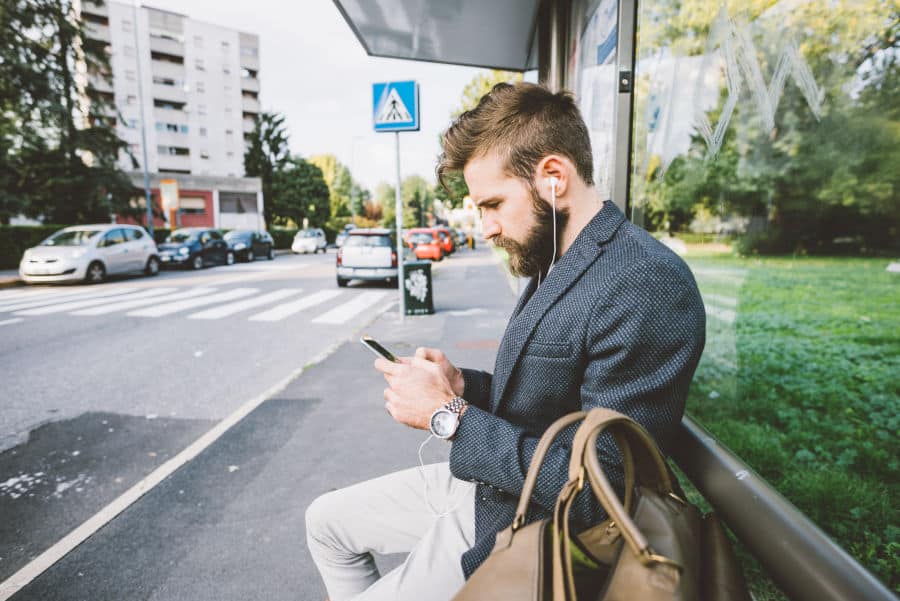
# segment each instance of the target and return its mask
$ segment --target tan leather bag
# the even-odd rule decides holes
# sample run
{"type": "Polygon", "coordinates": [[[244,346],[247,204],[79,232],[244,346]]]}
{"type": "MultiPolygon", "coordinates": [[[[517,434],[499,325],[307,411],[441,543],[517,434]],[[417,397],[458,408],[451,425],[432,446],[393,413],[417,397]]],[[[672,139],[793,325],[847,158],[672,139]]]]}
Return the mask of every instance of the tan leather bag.
{"type": "Polygon", "coordinates": [[[529,469],[512,526],[498,533],[492,553],[455,597],[453,601],[576,601],[577,596],[592,601],[682,601],[702,599],[707,601],[731,599],[749,601],[745,584],[719,520],[702,521],[698,509],[681,498],[677,482],[650,435],[632,419],[611,410],[598,409],[566,415],[552,424],[539,441],[529,469]],[[573,441],[568,480],[559,495],[553,517],[525,525],[525,516],[541,465],[552,442],[565,427],[583,419],[573,441]],[[571,536],[568,519],[572,504],[587,481],[610,519],[576,536],[571,536]],[[607,430],[613,435],[622,457],[626,485],[624,502],[620,502],[604,473],[596,453],[597,437],[607,430]],[[587,579],[576,577],[571,551],[573,544],[598,566],[587,579]]]}

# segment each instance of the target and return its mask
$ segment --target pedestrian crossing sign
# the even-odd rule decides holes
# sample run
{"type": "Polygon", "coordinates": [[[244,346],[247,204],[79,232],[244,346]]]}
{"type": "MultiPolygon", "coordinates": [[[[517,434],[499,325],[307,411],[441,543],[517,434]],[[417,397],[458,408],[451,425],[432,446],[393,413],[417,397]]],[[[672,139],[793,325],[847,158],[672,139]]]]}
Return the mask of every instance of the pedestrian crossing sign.
{"type": "Polygon", "coordinates": [[[379,83],[373,84],[373,112],[374,128],[376,132],[415,131],[420,130],[419,117],[419,93],[417,81],[402,81],[398,82],[379,83]]]}

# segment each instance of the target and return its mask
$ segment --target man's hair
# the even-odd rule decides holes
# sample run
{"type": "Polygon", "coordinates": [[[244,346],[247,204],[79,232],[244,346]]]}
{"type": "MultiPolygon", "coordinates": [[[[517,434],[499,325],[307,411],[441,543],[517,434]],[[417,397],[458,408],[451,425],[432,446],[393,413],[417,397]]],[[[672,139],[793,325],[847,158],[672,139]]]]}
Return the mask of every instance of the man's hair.
{"type": "Polygon", "coordinates": [[[471,159],[496,151],[505,157],[505,168],[508,174],[532,182],[538,161],[551,154],[557,154],[567,157],[573,162],[580,177],[586,184],[593,185],[593,159],[588,131],[571,94],[567,92],[553,93],[541,85],[519,82],[514,84],[502,83],[495,85],[490,92],[484,95],[474,109],[462,113],[442,136],[443,151],[436,170],[439,182],[447,189],[446,176],[452,172],[460,172],[471,159]]]}

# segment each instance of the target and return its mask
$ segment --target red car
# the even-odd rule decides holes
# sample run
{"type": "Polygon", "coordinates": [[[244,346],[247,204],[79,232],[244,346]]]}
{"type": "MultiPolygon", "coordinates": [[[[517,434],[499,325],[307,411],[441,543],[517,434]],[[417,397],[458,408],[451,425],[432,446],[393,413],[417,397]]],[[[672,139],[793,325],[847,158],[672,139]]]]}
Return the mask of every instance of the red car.
{"type": "Polygon", "coordinates": [[[404,240],[408,246],[412,249],[415,254],[417,259],[429,259],[433,261],[441,261],[445,253],[441,238],[436,230],[432,228],[412,228],[404,235],[404,240]]]}
{"type": "Polygon", "coordinates": [[[436,230],[441,239],[443,251],[445,255],[449,255],[455,252],[456,248],[455,239],[454,235],[448,227],[440,226],[431,229],[436,230]]]}

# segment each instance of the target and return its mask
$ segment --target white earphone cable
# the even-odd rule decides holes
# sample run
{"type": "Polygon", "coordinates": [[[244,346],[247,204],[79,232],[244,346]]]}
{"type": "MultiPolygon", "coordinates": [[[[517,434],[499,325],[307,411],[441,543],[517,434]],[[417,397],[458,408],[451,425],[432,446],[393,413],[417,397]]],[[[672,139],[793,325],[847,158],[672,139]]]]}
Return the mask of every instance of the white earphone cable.
{"type": "Polygon", "coordinates": [[[435,436],[430,434],[421,444],[418,449],[419,469],[419,473],[423,483],[423,493],[426,504],[430,512],[437,518],[443,517],[457,510],[465,499],[465,495],[458,499],[456,504],[442,511],[438,511],[434,506],[429,498],[428,485],[428,479],[425,470],[425,465],[422,456],[422,452],[424,448],[435,436]]]}

